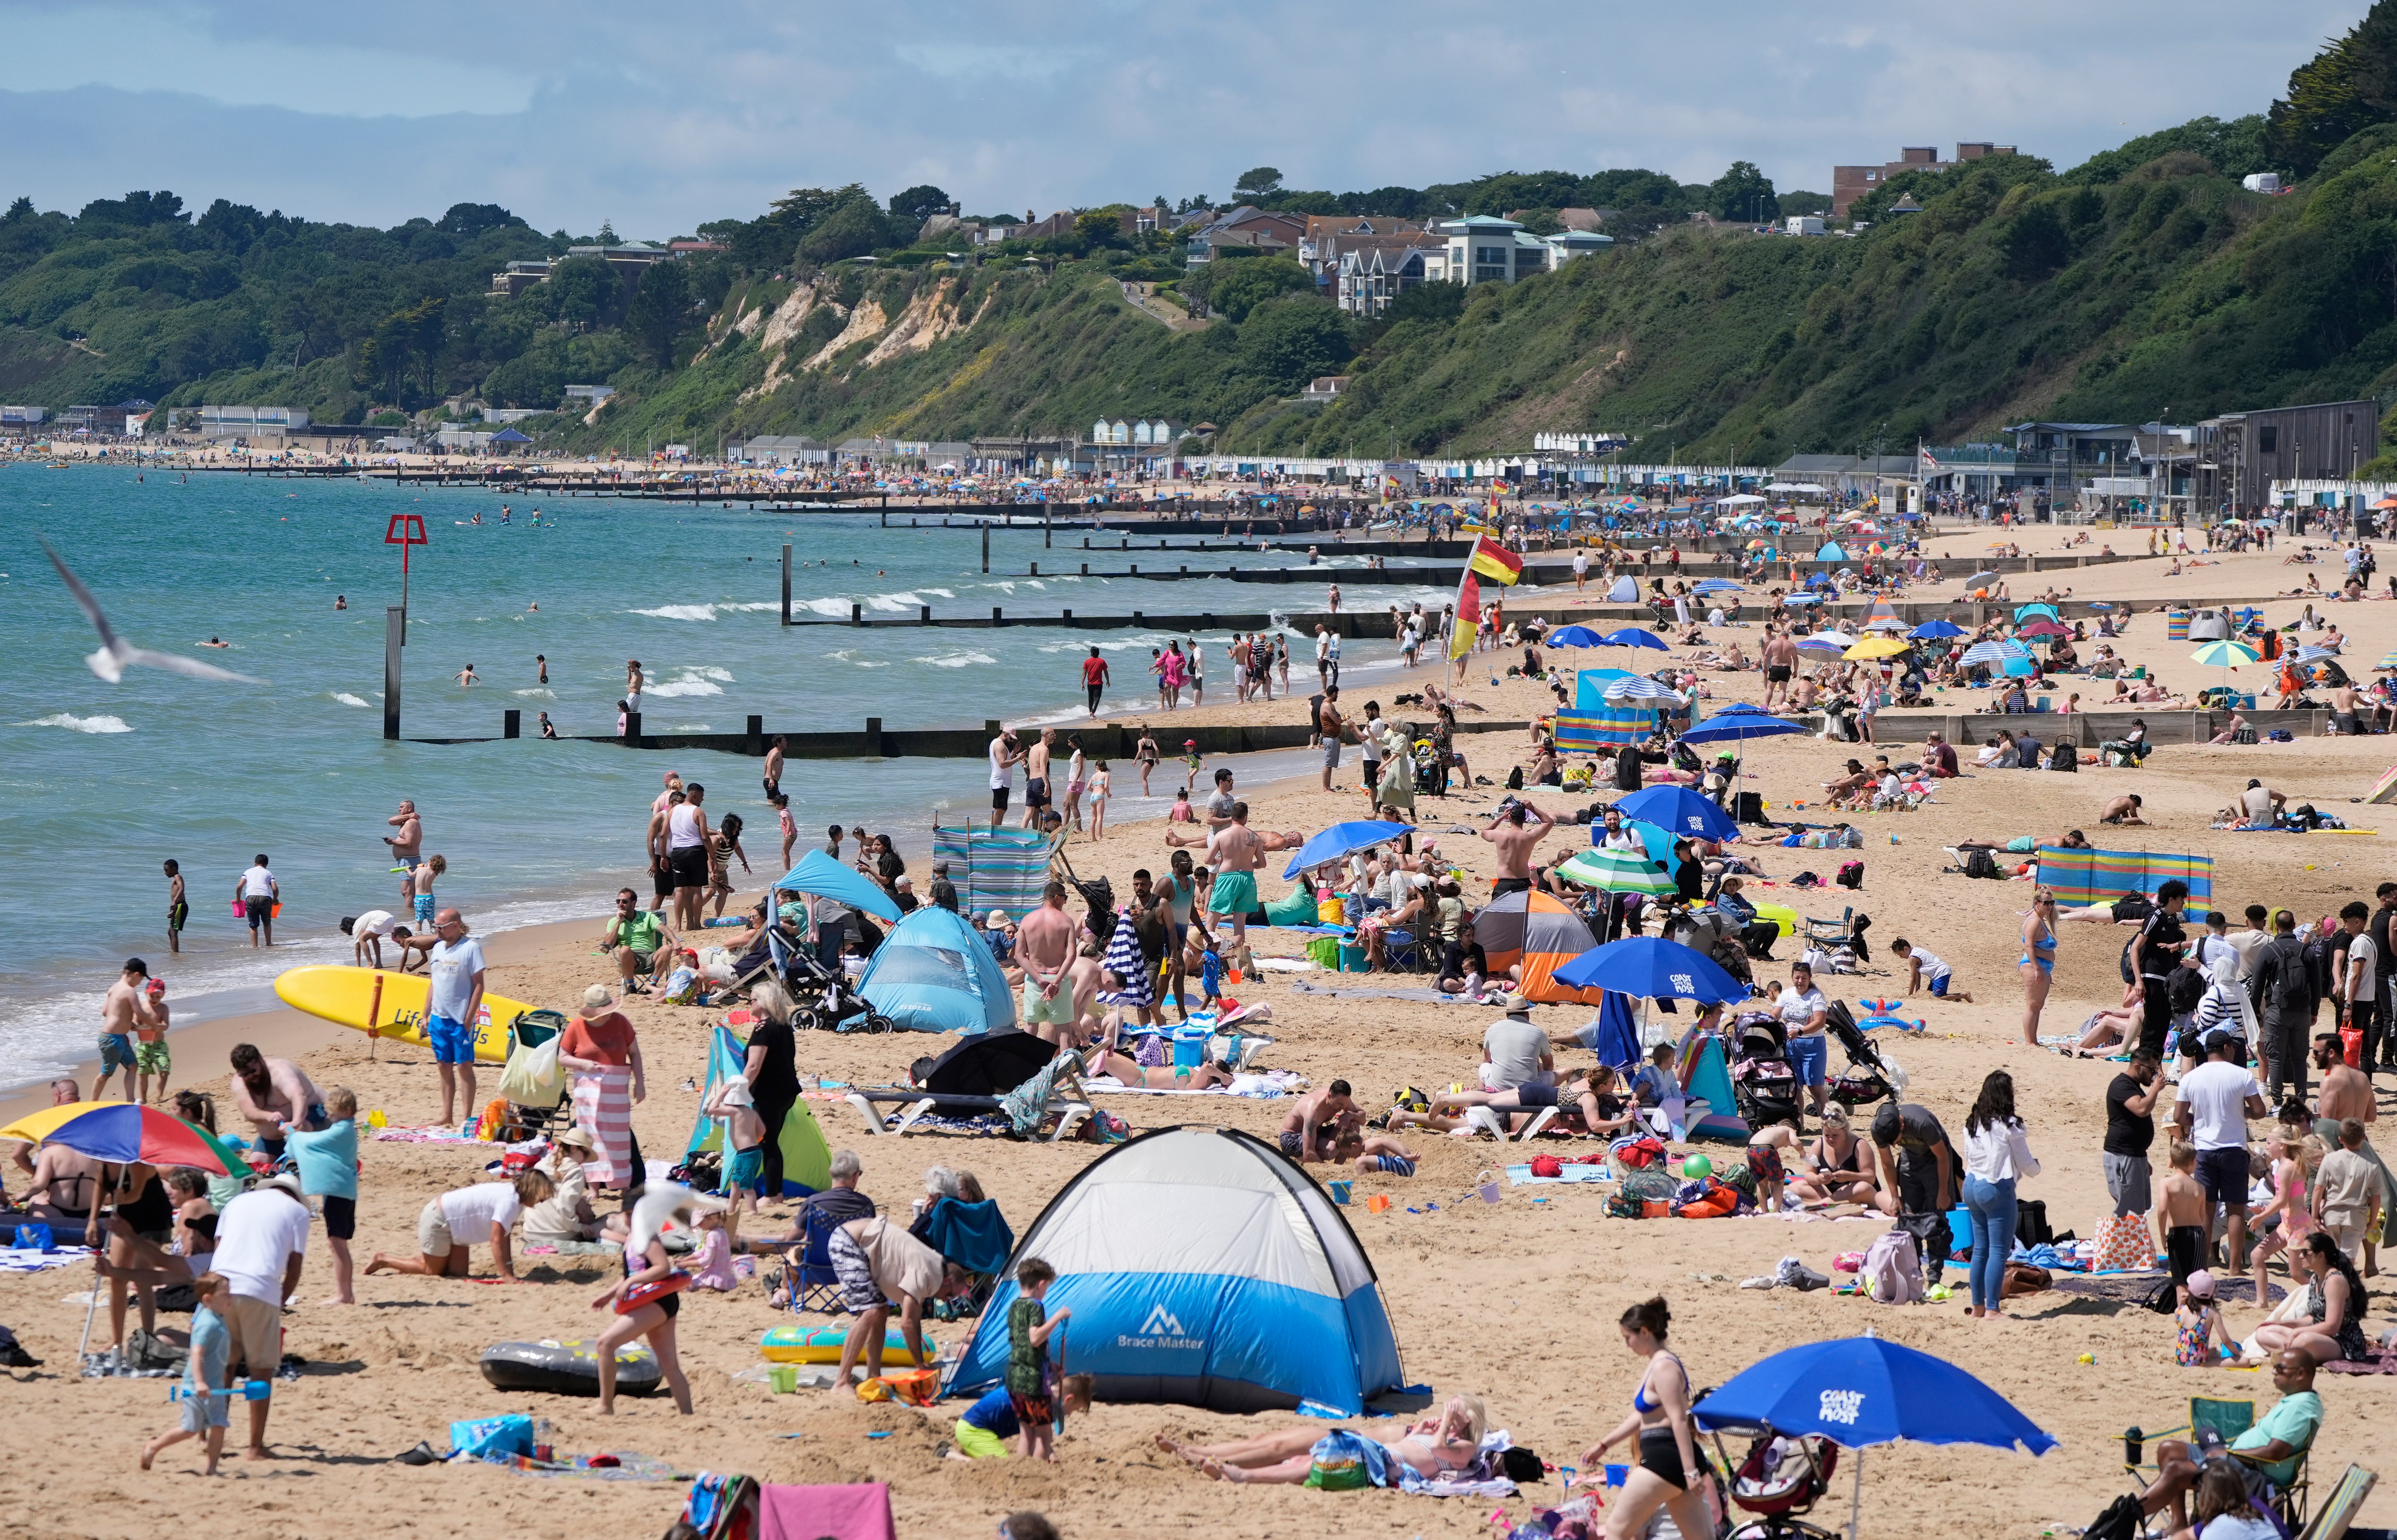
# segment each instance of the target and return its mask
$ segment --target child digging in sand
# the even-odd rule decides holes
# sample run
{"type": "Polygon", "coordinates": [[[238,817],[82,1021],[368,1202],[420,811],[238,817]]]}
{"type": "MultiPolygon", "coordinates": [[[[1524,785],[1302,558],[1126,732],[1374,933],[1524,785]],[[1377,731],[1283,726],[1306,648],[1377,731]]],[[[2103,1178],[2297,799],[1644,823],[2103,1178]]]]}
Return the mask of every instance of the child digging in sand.
{"type": "MultiPolygon", "coordinates": [[[[954,1425],[955,1447],[944,1456],[951,1459],[1004,1458],[1009,1454],[1008,1440],[1018,1439],[1022,1426],[1013,1409],[1011,1394],[1003,1386],[984,1394],[954,1425]]],[[[1092,1404],[1095,1376],[1090,1374],[1071,1374],[1062,1379],[1063,1409],[1067,1417],[1087,1414],[1092,1404]]]]}
{"type": "Polygon", "coordinates": [[[232,1340],[226,1324],[212,1308],[227,1282],[222,1277],[210,1271],[195,1278],[191,1285],[198,1302],[194,1313],[179,1425],[147,1443],[139,1461],[141,1470],[149,1471],[156,1455],[170,1445],[205,1435],[206,1474],[216,1475],[229,1422],[230,1391],[225,1379],[232,1340]]]}
{"type": "Polygon", "coordinates": [[[1010,1307],[1008,1320],[1010,1352],[1005,1380],[1010,1402],[1019,1423],[1019,1453],[1024,1458],[1053,1461],[1053,1430],[1049,1373],[1048,1339],[1070,1319],[1071,1308],[1061,1309],[1052,1317],[1047,1313],[1043,1301],[1056,1276],[1054,1269],[1041,1258],[1026,1257],[1015,1268],[1020,1295],[1010,1307]]]}

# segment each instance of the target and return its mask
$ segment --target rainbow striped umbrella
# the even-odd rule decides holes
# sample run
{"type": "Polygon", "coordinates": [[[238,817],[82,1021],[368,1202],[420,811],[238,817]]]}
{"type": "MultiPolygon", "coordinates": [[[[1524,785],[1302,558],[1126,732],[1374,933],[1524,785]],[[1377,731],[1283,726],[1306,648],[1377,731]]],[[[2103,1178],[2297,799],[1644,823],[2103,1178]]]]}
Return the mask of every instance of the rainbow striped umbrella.
{"type": "Polygon", "coordinates": [[[41,1109],[0,1129],[0,1139],[61,1145],[89,1158],[112,1163],[141,1162],[160,1167],[188,1166],[224,1176],[248,1170],[237,1153],[205,1129],[154,1108],[114,1101],[82,1101],[41,1109]]]}

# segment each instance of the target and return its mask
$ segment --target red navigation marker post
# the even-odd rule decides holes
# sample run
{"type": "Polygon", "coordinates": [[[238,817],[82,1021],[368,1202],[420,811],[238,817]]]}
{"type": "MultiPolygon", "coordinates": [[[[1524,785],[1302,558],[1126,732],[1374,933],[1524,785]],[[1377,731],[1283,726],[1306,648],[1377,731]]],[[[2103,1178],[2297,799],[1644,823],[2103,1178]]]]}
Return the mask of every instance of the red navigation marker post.
{"type": "Polygon", "coordinates": [[[401,661],[406,631],[410,548],[428,544],[422,514],[407,513],[390,516],[384,543],[401,547],[403,562],[403,582],[400,604],[387,607],[383,735],[386,741],[399,738],[402,670],[401,661]]]}

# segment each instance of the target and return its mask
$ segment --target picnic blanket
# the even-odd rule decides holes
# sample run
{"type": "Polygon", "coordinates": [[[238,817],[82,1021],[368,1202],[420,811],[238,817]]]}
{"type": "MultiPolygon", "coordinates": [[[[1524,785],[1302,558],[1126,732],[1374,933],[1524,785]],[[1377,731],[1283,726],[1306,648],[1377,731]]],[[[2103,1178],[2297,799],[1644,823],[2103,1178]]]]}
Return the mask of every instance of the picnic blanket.
{"type": "Polygon", "coordinates": [[[676,1467],[671,1461],[628,1452],[571,1457],[545,1462],[525,1455],[484,1455],[478,1462],[497,1465],[519,1474],[554,1479],[618,1482],[688,1481],[692,1474],[676,1467]],[[615,1462],[609,1465],[593,1465],[599,1458],[615,1462]]]}
{"type": "Polygon", "coordinates": [[[1304,979],[1292,979],[1288,987],[1294,991],[1350,999],[1381,999],[1440,1002],[1485,1003],[1463,995],[1447,994],[1431,988],[1379,987],[1333,987],[1311,983],[1304,979]]]}
{"type": "Polygon", "coordinates": [[[1305,1077],[1292,1071],[1276,1070],[1237,1076],[1231,1086],[1218,1086],[1198,1090],[1176,1089],[1126,1085],[1111,1076],[1093,1077],[1083,1082],[1085,1089],[1094,1094],[1120,1094],[1162,1096],[1204,1096],[1225,1095],[1255,1099],[1276,1099],[1305,1084],[1305,1077]]]}
{"type": "Polygon", "coordinates": [[[2068,848],[2042,844],[2038,850],[2037,882],[2054,890],[2059,906],[2082,906],[2115,899],[2126,893],[2153,894],[2164,882],[2176,879],[2187,883],[2189,907],[2202,909],[2212,898],[2214,857],[2199,855],[2068,848]]]}

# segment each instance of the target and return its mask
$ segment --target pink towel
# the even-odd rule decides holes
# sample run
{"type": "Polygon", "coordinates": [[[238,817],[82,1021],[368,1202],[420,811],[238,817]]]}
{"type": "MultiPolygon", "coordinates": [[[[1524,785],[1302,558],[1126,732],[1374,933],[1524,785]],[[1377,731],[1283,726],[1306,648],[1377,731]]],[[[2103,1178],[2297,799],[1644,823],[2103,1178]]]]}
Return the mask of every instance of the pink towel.
{"type": "Polygon", "coordinates": [[[631,1070],[629,1067],[609,1067],[575,1073],[571,1096],[576,1125],[591,1135],[597,1148],[598,1159],[583,1163],[586,1179],[596,1186],[620,1188],[634,1181],[631,1152],[631,1070]]]}
{"type": "Polygon", "coordinates": [[[881,1482],[831,1485],[791,1485],[763,1484],[760,1488],[761,1540],[896,1540],[887,1485],[881,1482]]]}

